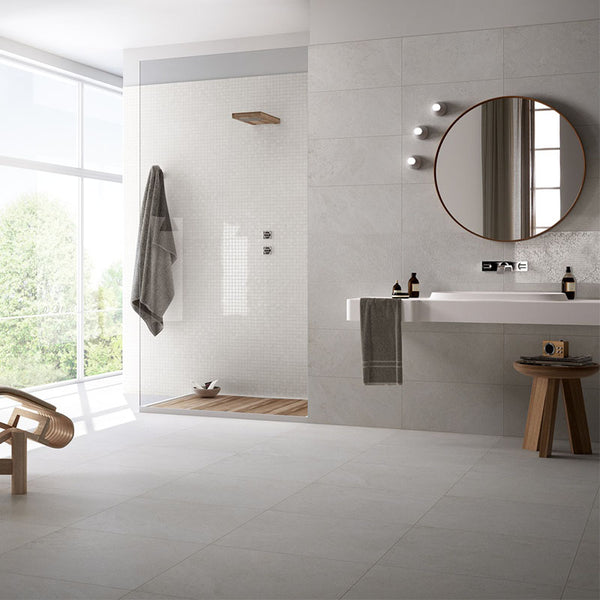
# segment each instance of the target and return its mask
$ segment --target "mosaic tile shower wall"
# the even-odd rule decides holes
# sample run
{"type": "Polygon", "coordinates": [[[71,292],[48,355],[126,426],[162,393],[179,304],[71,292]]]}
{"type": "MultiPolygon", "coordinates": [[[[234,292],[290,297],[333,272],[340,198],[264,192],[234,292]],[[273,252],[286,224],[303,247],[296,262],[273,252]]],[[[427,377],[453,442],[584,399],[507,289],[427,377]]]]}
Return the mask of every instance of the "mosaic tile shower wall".
{"type": "Polygon", "coordinates": [[[143,326],[140,333],[135,313],[125,317],[125,369],[127,390],[134,391],[140,378],[143,402],[190,393],[192,382],[219,378],[223,394],[306,398],[307,364],[307,295],[306,284],[307,194],[307,134],[306,73],[300,73],[153,85],[125,89],[128,153],[126,171],[128,269],[125,276],[125,287],[128,291],[137,232],[139,180],[143,189],[150,165],[159,164],[165,173],[165,185],[171,217],[181,223],[179,258],[180,275],[176,277],[176,293],[180,300],[166,314],[164,331],[154,339],[143,326]],[[253,126],[232,119],[231,113],[260,110],[281,118],[281,124],[253,126]],[[263,240],[263,231],[272,231],[272,239],[263,240]],[[272,246],[272,254],[263,254],[263,246],[272,246]]]}

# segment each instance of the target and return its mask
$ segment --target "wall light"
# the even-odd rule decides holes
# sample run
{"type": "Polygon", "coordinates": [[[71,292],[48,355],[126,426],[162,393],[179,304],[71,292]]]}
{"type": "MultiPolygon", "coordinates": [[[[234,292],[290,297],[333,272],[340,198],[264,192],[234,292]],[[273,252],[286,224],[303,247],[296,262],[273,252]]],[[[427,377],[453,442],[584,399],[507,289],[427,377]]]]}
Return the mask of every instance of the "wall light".
{"type": "Polygon", "coordinates": [[[433,113],[437,116],[443,116],[447,111],[447,106],[445,103],[441,102],[436,102],[432,104],[431,109],[433,113]]]}
{"type": "Polygon", "coordinates": [[[425,139],[429,136],[429,132],[428,127],[424,126],[416,126],[413,130],[413,136],[418,139],[425,139]]]}
{"type": "Polygon", "coordinates": [[[420,169],[422,164],[422,159],[418,156],[409,156],[406,162],[409,168],[416,169],[420,169]]]}

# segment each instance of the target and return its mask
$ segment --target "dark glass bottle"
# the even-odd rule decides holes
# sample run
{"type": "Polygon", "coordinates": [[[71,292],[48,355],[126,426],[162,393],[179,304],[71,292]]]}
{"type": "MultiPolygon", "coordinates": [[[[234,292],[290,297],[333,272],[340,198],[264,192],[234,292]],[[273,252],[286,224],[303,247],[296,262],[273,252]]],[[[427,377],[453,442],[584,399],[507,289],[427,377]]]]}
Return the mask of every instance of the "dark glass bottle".
{"type": "Polygon", "coordinates": [[[420,292],[419,287],[419,281],[416,276],[416,273],[413,272],[408,282],[408,292],[410,298],[418,298],[420,292]]]}
{"type": "Polygon", "coordinates": [[[400,297],[402,293],[401,288],[401,286],[399,284],[398,280],[397,280],[392,289],[392,297],[400,297]]]}
{"type": "Polygon", "coordinates": [[[576,281],[571,271],[571,266],[566,266],[566,272],[562,280],[562,292],[571,300],[575,298],[576,286],[576,281]]]}

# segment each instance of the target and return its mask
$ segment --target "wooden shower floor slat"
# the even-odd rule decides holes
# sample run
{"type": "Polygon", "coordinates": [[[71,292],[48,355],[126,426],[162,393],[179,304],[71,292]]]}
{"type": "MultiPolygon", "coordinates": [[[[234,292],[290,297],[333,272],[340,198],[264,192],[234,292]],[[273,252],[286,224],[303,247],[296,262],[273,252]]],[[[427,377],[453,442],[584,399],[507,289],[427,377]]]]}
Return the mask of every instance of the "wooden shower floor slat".
{"type": "Polygon", "coordinates": [[[308,406],[307,400],[299,399],[287,399],[267,398],[240,396],[220,395],[214,398],[201,398],[194,394],[190,394],[155,404],[155,407],[165,407],[189,410],[204,410],[220,412],[234,412],[294,416],[307,416],[308,406]]]}

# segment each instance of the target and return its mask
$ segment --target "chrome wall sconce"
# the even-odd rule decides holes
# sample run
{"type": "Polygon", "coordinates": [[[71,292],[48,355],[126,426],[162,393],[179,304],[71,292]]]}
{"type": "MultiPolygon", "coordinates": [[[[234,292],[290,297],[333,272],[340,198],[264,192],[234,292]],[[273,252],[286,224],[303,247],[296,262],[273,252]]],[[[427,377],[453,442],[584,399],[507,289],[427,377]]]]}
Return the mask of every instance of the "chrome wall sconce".
{"type": "Polygon", "coordinates": [[[431,109],[432,113],[437,116],[442,116],[446,114],[447,110],[447,106],[445,103],[441,102],[436,102],[432,104],[431,109]]]}
{"type": "Polygon", "coordinates": [[[428,138],[429,134],[429,130],[427,126],[417,126],[415,127],[414,127],[412,132],[414,137],[421,140],[428,138]]]}
{"type": "Polygon", "coordinates": [[[412,169],[420,169],[422,165],[422,159],[418,156],[416,156],[412,155],[414,156],[409,156],[406,162],[407,166],[412,169]]]}

